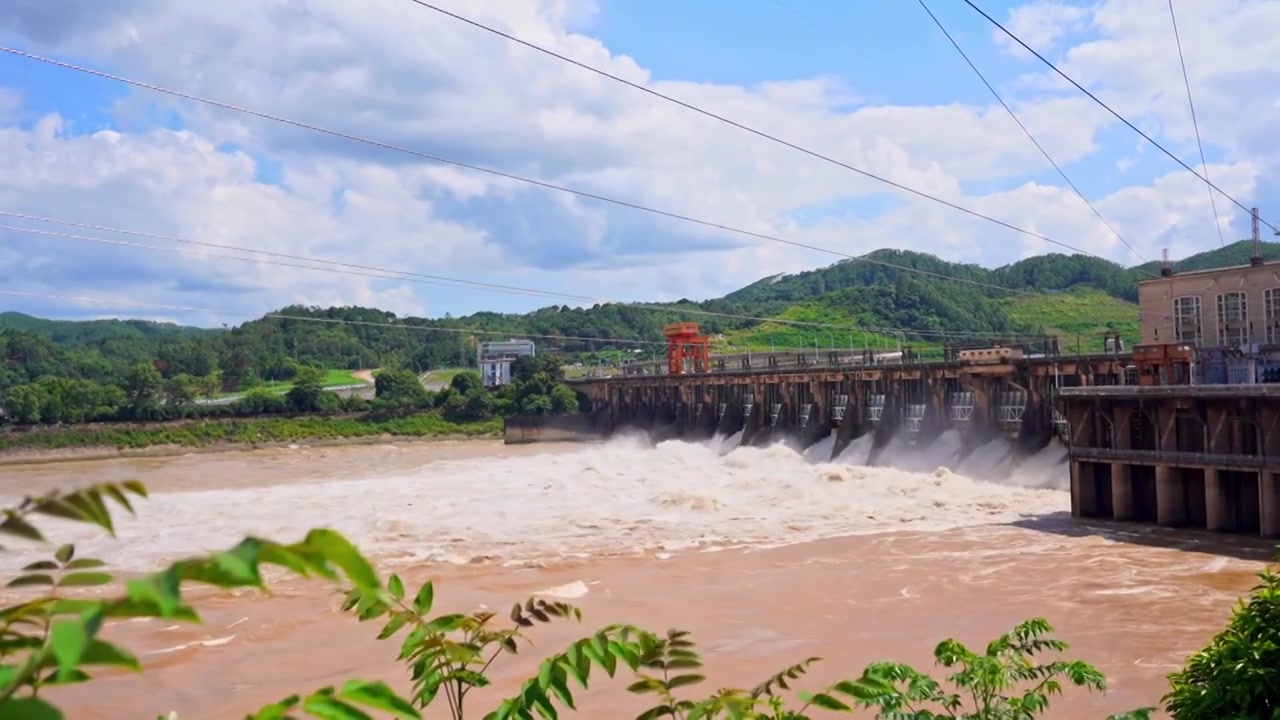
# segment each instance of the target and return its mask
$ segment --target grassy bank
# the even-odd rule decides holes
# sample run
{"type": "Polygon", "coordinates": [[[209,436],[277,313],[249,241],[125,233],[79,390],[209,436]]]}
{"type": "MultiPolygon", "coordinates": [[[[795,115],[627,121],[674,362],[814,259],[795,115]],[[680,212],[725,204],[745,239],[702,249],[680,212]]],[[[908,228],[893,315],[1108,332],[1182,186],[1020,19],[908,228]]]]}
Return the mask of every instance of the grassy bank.
{"type": "Polygon", "coordinates": [[[363,416],[220,419],[148,424],[102,424],[36,429],[20,432],[12,431],[0,435],[0,454],[30,451],[94,448],[137,449],[163,445],[195,448],[223,444],[287,443],[314,440],[354,439],[384,435],[408,437],[491,436],[501,434],[502,424],[501,418],[469,423],[453,423],[434,413],[389,419],[373,419],[363,416]]]}
{"type": "MultiPolygon", "coordinates": [[[[814,302],[796,305],[776,315],[781,320],[837,327],[846,326],[850,330],[817,329],[812,325],[796,325],[774,322],[764,322],[750,329],[726,333],[723,340],[715,344],[715,352],[722,353],[798,350],[809,351],[816,349],[821,352],[832,350],[846,351],[898,349],[899,340],[896,336],[879,334],[855,328],[875,326],[873,318],[847,312],[823,303],[814,302]]],[[[926,356],[933,352],[941,357],[941,347],[933,343],[914,340],[907,343],[919,353],[926,356]]]]}
{"type": "MultiPolygon", "coordinates": [[[[324,375],[323,384],[324,388],[346,387],[354,385],[368,384],[368,381],[356,375],[357,372],[365,372],[339,369],[327,369],[324,375]]],[[[287,393],[292,386],[292,381],[275,381],[258,384],[255,389],[262,389],[281,394],[287,393]]],[[[213,396],[220,399],[242,397],[248,392],[241,390],[236,392],[226,393],[219,393],[213,396]]],[[[371,373],[376,376],[376,370],[371,373]]]]}
{"type": "Polygon", "coordinates": [[[1006,302],[1006,310],[1013,321],[1027,325],[1044,327],[1048,334],[1060,336],[1063,353],[1088,352],[1101,352],[1104,348],[1103,333],[1118,332],[1130,347],[1139,341],[1141,336],[1137,305],[1090,289],[1078,289],[1073,291],[1043,296],[1010,298],[1006,302]]]}

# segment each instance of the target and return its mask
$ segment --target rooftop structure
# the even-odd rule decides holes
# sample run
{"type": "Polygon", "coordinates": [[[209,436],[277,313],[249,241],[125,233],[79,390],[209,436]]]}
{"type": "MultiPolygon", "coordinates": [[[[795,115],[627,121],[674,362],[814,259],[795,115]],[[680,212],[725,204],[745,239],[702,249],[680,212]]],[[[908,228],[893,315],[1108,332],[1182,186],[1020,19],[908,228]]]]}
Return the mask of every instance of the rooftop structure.
{"type": "Polygon", "coordinates": [[[505,341],[483,342],[479,344],[477,354],[477,365],[485,386],[490,388],[508,384],[511,380],[511,365],[518,357],[535,355],[535,346],[533,341],[525,339],[511,339],[505,341]]]}
{"type": "Polygon", "coordinates": [[[1257,215],[1255,208],[1252,258],[1248,264],[1175,273],[1165,250],[1160,277],[1139,281],[1138,290],[1143,343],[1190,343],[1198,347],[1239,347],[1251,345],[1280,345],[1280,261],[1263,261],[1257,215]]]}

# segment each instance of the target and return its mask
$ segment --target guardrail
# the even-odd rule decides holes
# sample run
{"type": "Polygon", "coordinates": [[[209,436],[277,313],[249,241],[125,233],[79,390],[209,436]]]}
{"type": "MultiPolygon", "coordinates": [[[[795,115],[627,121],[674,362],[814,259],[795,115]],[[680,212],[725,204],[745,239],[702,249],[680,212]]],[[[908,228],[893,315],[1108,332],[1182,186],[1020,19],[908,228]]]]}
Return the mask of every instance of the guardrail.
{"type": "MultiPolygon", "coordinates": [[[[946,365],[968,365],[1001,364],[932,358],[924,359],[896,354],[869,359],[864,355],[837,352],[815,357],[811,354],[776,354],[713,356],[711,366],[705,373],[686,373],[691,374],[741,374],[763,372],[783,372],[837,368],[946,365]]],[[[574,380],[589,380],[662,376],[669,376],[665,361],[634,363],[622,366],[620,373],[609,375],[587,375],[574,380]]],[[[1118,359],[1128,361],[1131,357],[1130,353],[1101,353],[1086,355],[1033,355],[1011,360],[1015,363],[1051,363],[1055,361],[1118,359]]]]}

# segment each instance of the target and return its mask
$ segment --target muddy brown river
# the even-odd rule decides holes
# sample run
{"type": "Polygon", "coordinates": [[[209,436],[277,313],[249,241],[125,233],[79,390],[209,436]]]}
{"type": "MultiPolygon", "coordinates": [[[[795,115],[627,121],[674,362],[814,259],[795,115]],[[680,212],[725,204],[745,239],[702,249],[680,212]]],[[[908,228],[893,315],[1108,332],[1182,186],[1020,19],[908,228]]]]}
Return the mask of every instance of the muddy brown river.
{"type": "MultiPolygon", "coordinates": [[[[46,522],[50,536],[127,572],[151,569],[177,558],[228,546],[248,533],[289,541],[320,525],[344,531],[386,571],[397,571],[412,583],[435,577],[439,610],[500,609],[539,591],[581,606],[584,625],[566,624],[533,630],[536,648],[495,664],[493,689],[473,697],[472,714],[483,714],[533,669],[539,651],[557,649],[603,623],[626,622],[660,630],[675,626],[693,631],[707,662],[705,694],[724,686],[750,686],[786,665],[812,655],[826,658],[800,686],[815,689],[885,658],[932,670],[931,649],[949,635],[978,647],[1026,617],[1045,616],[1072,645],[1070,655],[1097,664],[1110,678],[1106,696],[1070,691],[1056,701],[1050,718],[1094,718],[1156,702],[1166,687],[1165,676],[1218,631],[1271,552],[1264,541],[1071,521],[1060,449],[1014,461],[1000,442],[958,462],[954,438],[944,437],[926,452],[892,448],[889,467],[864,467],[866,448],[855,444],[837,462],[821,462],[831,445],[800,454],[783,447],[739,449],[732,438],[704,444],[666,443],[655,448],[627,438],[597,446],[507,447],[488,441],[268,450],[177,457],[0,467],[0,492],[8,501],[25,492],[128,477],[144,481],[154,493],[110,540],[82,526],[46,522]]],[[[273,596],[197,591],[200,627],[145,621],[113,625],[107,634],[140,654],[144,675],[101,673],[93,684],[63,688],[50,695],[74,718],[150,718],[176,710],[183,719],[240,717],[264,704],[355,676],[408,686],[395,660],[398,643],[374,640],[377,630],[340,613],[332,587],[288,578],[273,583],[273,596]]],[[[631,717],[646,706],[623,691],[627,682],[604,680],[579,696],[580,717],[631,717]]],[[[6,577],[31,558],[30,548],[13,547],[0,557],[6,577]]]]}

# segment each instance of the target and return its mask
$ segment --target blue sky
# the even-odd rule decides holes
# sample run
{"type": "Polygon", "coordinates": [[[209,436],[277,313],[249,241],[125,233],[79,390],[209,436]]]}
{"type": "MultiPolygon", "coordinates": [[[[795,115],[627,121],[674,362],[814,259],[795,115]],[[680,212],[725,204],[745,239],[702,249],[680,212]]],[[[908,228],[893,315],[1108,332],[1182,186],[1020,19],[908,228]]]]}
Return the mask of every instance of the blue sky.
{"type": "MultiPolygon", "coordinates": [[[[585,73],[393,0],[377,0],[363,19],[332,3],[317,11],[315,43],[274,44],[271,23],[298,23],[279,12],[236,21],[237,7],[203,8],[201,17],[129,3],[109,8],[78,0],[58,0],[67,8],[51,31],[48,17],[16,16],[0,27],[6,44],[381,140],[735,225],[803,234],[804,241],[860,253],[889,243],[992,266],[1020,258],[1024,238],[973,224],[952,210],[921,218],[898,193],[862,185],[857,177],[616,85],[563,94],[572,84],[595,82],[585,73]],[[406,22],[405,35],[441,45],[436,58],[396,52],[394,35],[406,22]],[[620,140],[611,129],[639,118],[659,125],[620,140]],[[353,56],[365,63],[355,81],[317,67],[353,68],[353,56]],[[662,185],[687,175],[695,196],[662,185]],[[325,56],[336,30],[349,45],[325,56]],[[479,52],[474,61],[458,61],[449,48],[479,52]],[[573,121],[540,118],[554,109],[575,114],[573,121]],[[778,198],[798,183],[814,186],[784,201],[778,198]],[[668,152],[676,154],[661,171],[646,167],[668,152]],[[471,70],[487,76],[485,89],[466,79],[471,70]],[[693,178],[717,170],[725,162],[719,182],[693,178]],[[688,169],[670,166],[690,147],[688,169]],[[780,171],[797,179],[773,187],[780,171]]],[[[39,120],[56,113],[65,123],[40,155],[68,177],[42,189],[11,172],[0,209],[42,208],[79,221],[184,237],[213,235],[225,243],[298,252],[319,245],[387,267],[628,300],[711,297],[775,272],[828,264],[830,255],[759,249],[759,243],[532,191],[488,186],[477,193],[431,175],[412,158],[186,105],[97,78],[11,56],[0,57],[0,86],[22,97],[10,129],[33,136],[39,120]],[[152,159],[97,191],[71,181],[130,166],[123,145],[152,159]],[[275,212],[301,226],[300,216],[324,231],[293,226],[246,231],[246,223],[275,212]],[[173,151],[183,153],[183,170],[164,166],[173,151]],[[75,198],[51,204],[49,193],[70,189],[75,198]],[[122,185],[132,188],[124,202],[109,199],[122,185]],[[122,134],[115,142],[94,134],[106,128],[122,134]],[[362,197],[385,208],[350,207],[362,197]],[[307,204],[319,182],[323,204],[307,204]],[[185,142],[164,134],[190,130],[185,142]],[[243,177],[237,155],[253,168],[243,177]]],[[[641,65],[656,83],[678,83],[681,97],[718,110],[731,91],[745,114],[788,112],[766,89],[791,93],[817,77],[836,83],[853,101],[823,100],[831,127],[814,130],[809,114],[774,131],[810,146],[907,183],[906,166],[924,182],[956,184],[967,204],[1002,218],[1022,212],[1020,224],[1131,263],[1065,193],[1044,201],[1068,204],[1033,213],[1013,196],[1064,183],[1018,131],[1005,126],[997,106],[972,158],[935,109],[954,105],[969,118],[992,112],[994,100],[916,2],[757,0],[734,4],[603,0],[589,20],[543,17],[538,35],[513,14],[506,27],[521,36],[578,33],[641,65]],[[869,156],[860,161],[836,147],[855,140],[869,156]],[[877,111],[904,119],[875,121],[877,111]]],[[[401,310],[459,314],[482,309],[516,311],[548,303],[523,297],[362,280],[359,292],[321,272],[288,286],[271,267],[246,280],[239,263],[211,259],[198,278],[172,276],[180,257],[138,259],[136,251],[107,247],[40,273],[14,268],[5,282],[62,291],[73,281],[122,294],[133,284],[158,303],[235,308],[249,316],[292,302],[401,303],[401,310]]],[[[1105,204],[1151,259],[1162,245],[1189,252],[1217,245],[1202,190],[1179,205],[1151,185],[1178,167],[1117,122],[1090,119],[1075,105],[1072,114],[1029,123],[1094,147],[1059,162],[1088,197],[1105,204]],[[1073,122],[1084,128],[1084,139],[1070,137],[1073,122]]],[[[930,5],[990,80],[1019,111],[1081,94],[1027,84],[1045,71],[1034,59],[1002,51],[985,20],[960,3],[935,0],[930,5]]],[[[1235,164],[1253,197],[1277,197],[1275,173],[1245,146],[1262,136],[1257,126],[1224,128],[1227,85],[1206,85],[1203,119],[1209,163],[1235,164]]],[[[1120,4],[1065,28],[1046,54],[1079,63],[1082,81],[1122,88],[1121,68],[1065,54],[1069,46],[1124,47],[1105,11],[1134,9],[1120,4]]],[[[1135,121],[1190,163],[1199,165],[1193,141],[1163,134],[1169,123],[1185,123],[1167,57],[1156,66],[1162,91],[1135,121]]],[[[1206,75],[1212,17],[1200,26],[1185,18],[1197,74],[1206,75]]],[[[461,4],[457,10],[499,24],[511,6],[461,4]]],[[[0,248],[29,255],[49,245],[0,234],[0,248]]],[[[983,7],[1002,20],[1024,4],[991,1],[983,7]]],[[[22,309],[48,314],[85,311],[32,302],[22,309]]],[[[1237,212],[1229,235],[1243,236],[1248,224],[1237,212]]],[[[1249,68],[1224,67],[1222,78],[1242,78],[1249,68]]]]}

